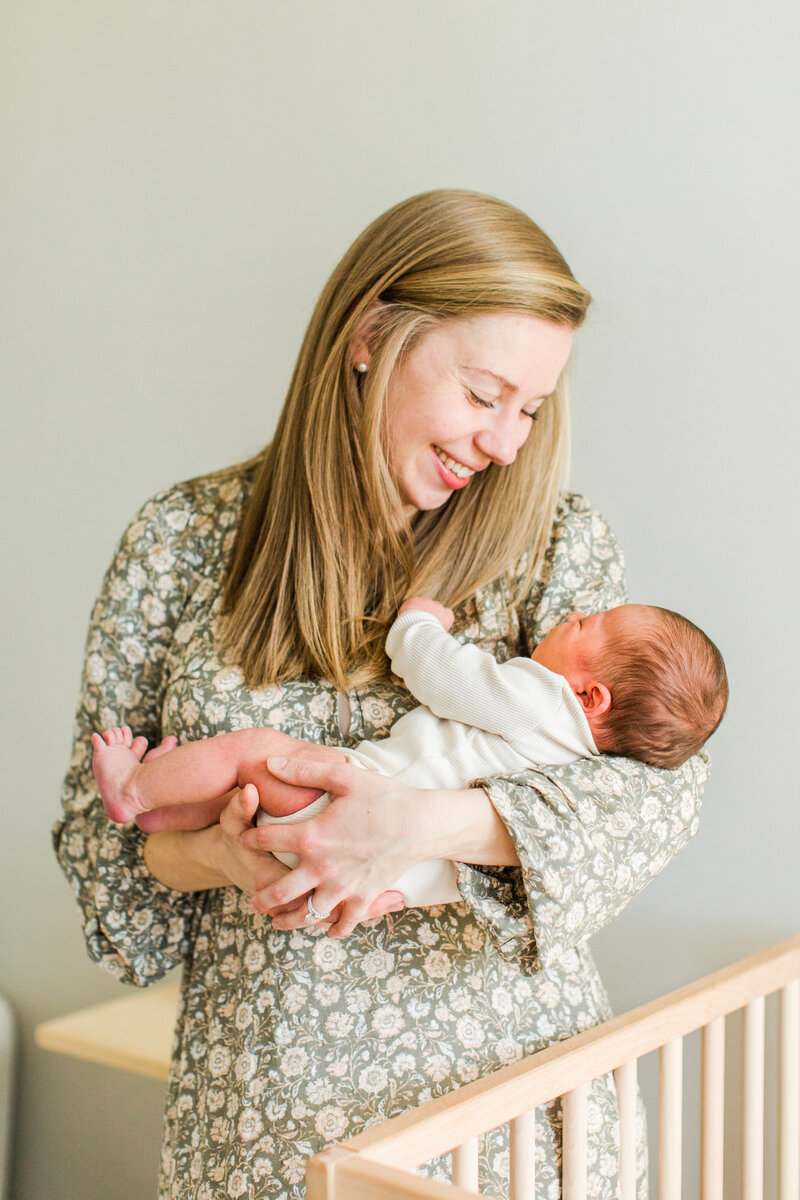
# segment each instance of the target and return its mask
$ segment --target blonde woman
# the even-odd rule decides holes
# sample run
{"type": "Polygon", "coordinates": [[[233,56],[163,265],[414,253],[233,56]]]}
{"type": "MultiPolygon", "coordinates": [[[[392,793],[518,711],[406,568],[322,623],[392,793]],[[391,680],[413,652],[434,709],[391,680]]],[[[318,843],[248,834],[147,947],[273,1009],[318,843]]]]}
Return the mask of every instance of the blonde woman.
{"type": "MultiPolygon", "coordinates": [[[[183,996],[167,1106],[160,1198],[300,1197],[305,1158],[326,1145],[610,1015],[586,939],[617,912],[692,836],[706,763],[698,757],[673,774],[620,760],[592,760],[479,782],[462,791],[421,791],[325,759],[325,746],[381,737],[413,702],[386,667],[384,637],[400,602],[407,594],[430,594],[457,611],[454,633],[504,659],[527,650],[575,608],[593,612],[625,601],[619,549],[603,520],[579,496],[559,494],[567,432],[564,367],[590,299],[550,240],[523,214],[499,201],[468,192],[439,191],[412,198],[377,219],[347,252],[316,305],[272,444],[253,462],[172,488],[146,504],[125,533],[93,614],[73,762],[66,781],[56,848],[82,907],[90,953],[121,979],[143,986],[182,964],[183,996]],[[93,728],[127,724],[149,738],[201,739],[225,730],[264,724],[321,746],[304,757],[278,755],[270,767],[287,785],[326,789],[335,800],[323,814],[303,824],[254,828],[255,789],[232,793],[218,823],[190,831],[162,809],[146,832],[109,823],[95,791],[88,748],[93,728]],[[390,884],[413,864],[432,857],[455,861],[463,903],[402,910],[390,884]],[[269,851],[298,853],[298,868],[288,872],[269,851]]],[[[618,1194],[615,1091],[608,1080],[595,1083],[590,1102],[589,1194],[609,1200],[618,1194]]],[[[559,1113],[539,1130],[538,1186],[558,1196],[559,1113]]],[[[504,1194],[507,1152],[500,1132],[486,1139],[482,1167],[486,1191],[504,1194]]]]}

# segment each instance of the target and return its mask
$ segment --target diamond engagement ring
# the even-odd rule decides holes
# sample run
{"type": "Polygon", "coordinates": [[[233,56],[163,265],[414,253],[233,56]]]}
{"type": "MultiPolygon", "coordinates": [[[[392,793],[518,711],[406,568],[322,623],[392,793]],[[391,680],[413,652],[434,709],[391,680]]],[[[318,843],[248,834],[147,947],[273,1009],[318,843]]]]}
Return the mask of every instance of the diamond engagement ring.
{"type": "Polygon", "coordinates": [[[330,912],[323,912],[318,910],[313,903],[313,893],[307,898],[307,913],[305,919],[306,924],[311,924],[319,921],[326,920],[331,916],[330,912]]]}

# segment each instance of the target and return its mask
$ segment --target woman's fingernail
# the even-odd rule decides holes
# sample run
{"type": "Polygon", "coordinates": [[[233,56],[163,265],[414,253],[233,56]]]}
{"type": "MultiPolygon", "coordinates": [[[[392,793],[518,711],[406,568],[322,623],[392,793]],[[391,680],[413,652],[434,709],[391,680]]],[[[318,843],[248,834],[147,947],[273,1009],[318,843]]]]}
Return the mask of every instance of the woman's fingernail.
{"type": "Polygon", "coordinates": [[[270,768],[274,767],[279,770],[284,768],[287,763],[287,759],[283,757],[273,757],[267,759],[267,764],[270,768]]]}

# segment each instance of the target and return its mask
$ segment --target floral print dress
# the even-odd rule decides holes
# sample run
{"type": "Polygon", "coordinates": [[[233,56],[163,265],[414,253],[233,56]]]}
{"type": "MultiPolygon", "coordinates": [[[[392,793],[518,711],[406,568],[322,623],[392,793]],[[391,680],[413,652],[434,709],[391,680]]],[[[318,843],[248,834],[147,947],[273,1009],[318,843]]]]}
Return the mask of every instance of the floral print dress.
{"type": "MultiPolygon", "coordinates": [[[[64,816],[53,833],[58,856],[79,901],[90,955],[122,981],[145,987],[180,965],[183,979],[165,1121],[159,1200],[219,1200],[226,1196],[296,1200],[304,1194],[304,1160],[321,1148],[609,1017],[609,1006],[586,939],[616,914],[693,835],[708,761],[701,754],[673,774],[621,759],[599,758],[484,783],[517,847],[521,868],[457,867],[463,903],[402,911],[360,927],[346,939],[332,940],[321,930],[276,931],[234,887],[190,894],[169,890],[150,875],[143,861],[144,834],[107,821],[92,778],[89,738],[93,730],[126,723],[155,742],[168,731],[183,741],[264,724],[321,744],[341,744],[339,695],[330,683],[309,679],[252,692],[218,656],[213,634],[226,559],[250,480],[247,468],[236,468],[165,491],[144,505],[122,538],[92,615],[73,755],[63,792],[64,816]]],[[[484,589],[458,612],[454,634],[505,659],[526,651],[576,607],[592,612],[625,601],[621,554],[605,522],[578,496],[562,498],[549,552],[530,600],[508,623],[506,578],[484,589]]],[[[617,1112],[612,1079],[594,1083],[589,1102],[589,1194],[598,1200],[617,1197],[617,1112]]],[[[345,744],[380,738],[415,702],[397,680],[348,692],[351,721],[345,744]]],[[[556,1103],[537,1124],[537,1179],[542,1197],[559,1198],[560,1110],[556,1103]]],[[[481,1186],[492,1195],[505,1196],[509,1149],[502,1130],[484,1139],[481,1186]]],[[[640,1186],[645,1196],[646,1157],[641,1139],[640,1186]]]]}

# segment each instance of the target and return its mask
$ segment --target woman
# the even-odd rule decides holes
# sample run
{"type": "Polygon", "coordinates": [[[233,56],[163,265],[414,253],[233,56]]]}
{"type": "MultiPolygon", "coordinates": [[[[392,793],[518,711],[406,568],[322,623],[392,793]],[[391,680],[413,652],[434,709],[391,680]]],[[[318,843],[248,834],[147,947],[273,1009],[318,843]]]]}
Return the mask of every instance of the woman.
{"type": "MultiPolygon", "coordinates": [[[[487,196],[447,191],[413,197],[378,219],[352,246],[323,292],[308,330],[273,442],[255,462],[171,489],[145,505],[124,536],[93,614],[77,740],[55,843],[83,910],[90,953],[120,978],[142,986],[183,965],[182,1005],[170,1080],[160,1197],[301,1196],[304,1160],[323,1146],[609,1016],[608,1004],[585,942],[692,836],[706,762],[698,758],[673,775],[621,760],[582,761],[452,792],[418,792],[350,768],[292,757],[277,773],[288,783],[327,788],[337,799],[324,814],[302,825],[253,829],[253,789],[232,795],[218,823],[201,830],[164,829],[149,834],[108,824],[92,784],[89,738],[92,729],[127,723],[155,743],[165,730],[182,740],[263,724],[323,746],[382,736],[412,701],[385,671],[384,636],[404,594],[426,593],[457,609],[456,632],[504,659],[535,643],[576,606],[590,612],[624,601],[623,566],[613,536],[583,499],[557,495],[566,437],[564,365],[589,299],[554,246],[525,215],[487,196]],[[410,863],[434,856],[455,860],[464,903],[367,918],[398,907],[390,885],[410,863]],[[289,874],[267,853],[269,848],[299,852],[301,865],[289,874]],[[331,939],[314,917],[335,907],[331,939]]],[[[617,1195],[614,1086],[601,1079],[590,1097],[590,1195],[617,1195]]],[[[539,1186],[558,1196],[558,1111],[540,1131],[539,1186]]],[[[507,1154],[500,1134],[486,1140],[483,1168],[486,1190],[501,1195],[507,1154]]]]}

